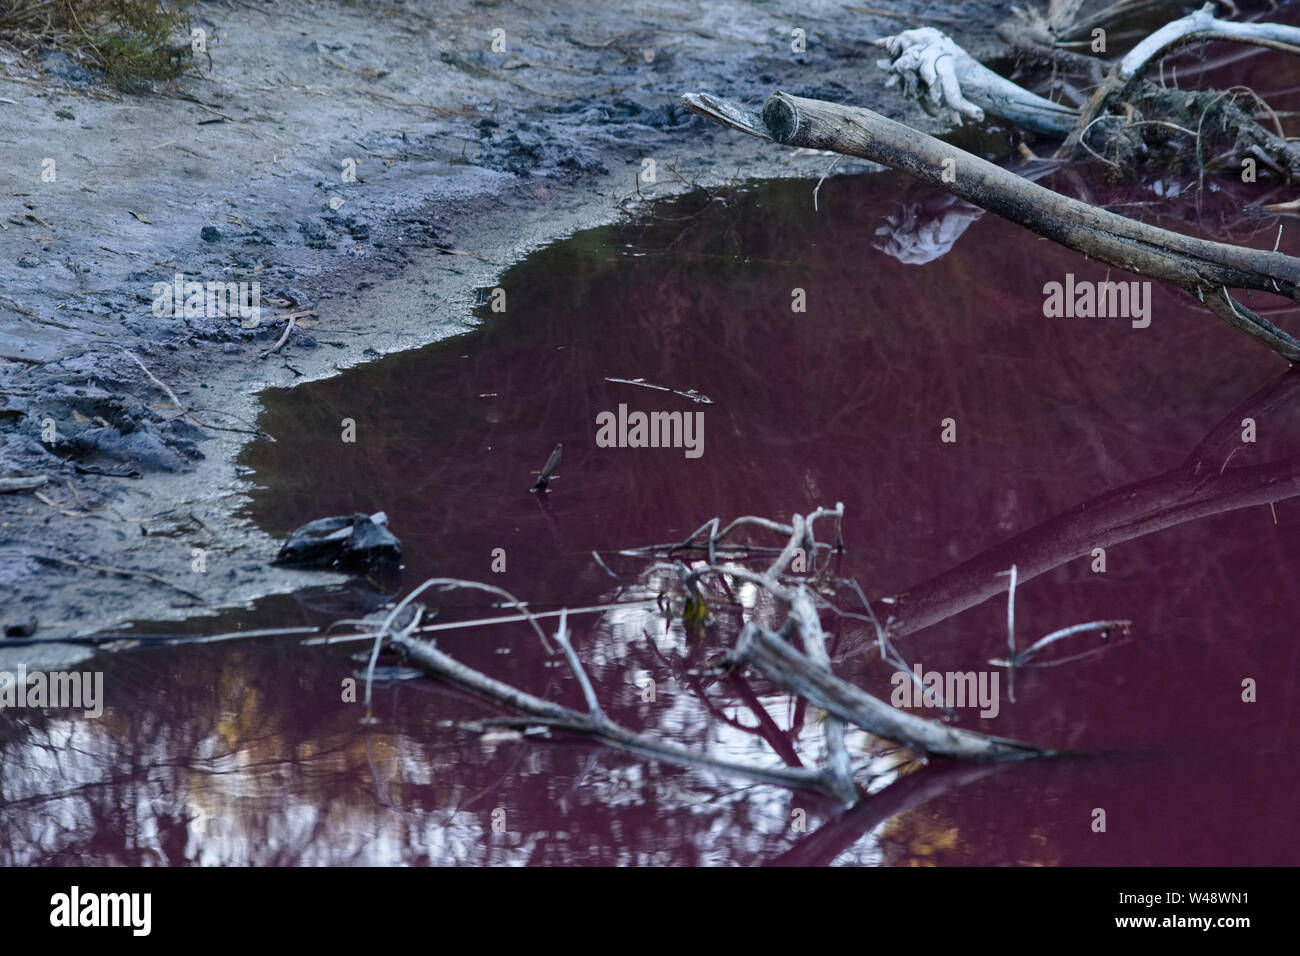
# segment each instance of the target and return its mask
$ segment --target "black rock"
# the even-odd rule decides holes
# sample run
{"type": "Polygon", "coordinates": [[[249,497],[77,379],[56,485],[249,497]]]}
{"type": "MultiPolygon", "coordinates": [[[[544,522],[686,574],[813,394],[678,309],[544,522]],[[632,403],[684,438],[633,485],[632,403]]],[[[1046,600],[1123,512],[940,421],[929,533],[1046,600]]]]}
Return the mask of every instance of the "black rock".
{"type": "Polygon", "coordinates": [[[357,514],[324,518],[307,523],[294,531],[281,548],[273,563],[281,565],[310,569],[333,569],[349,571],[362,571],[372,569],[391,569],[400,562],[402,551],[401,543],[387,528],[387,517],[382,511],[373,515],[357,514]]]}
{"type": "Polygon", "coordinates": [[[36,632],[38,625],[36,616],[31,616],[24,622],[7,625],[4,630],[4,636],[8,638],[13,638],[30,637],[36,632]]]}
{"type": "Polygon", "coordinates": [[[73,86],[87,86],[94,85],[97,81],[96,74],[84,68],[65,53],[50,49],[46,49],[41,52],[41,66],[47,72],[73,86]]]}
{"type": "Polygon", "coordinates": [[[334,241],[329,231],[320,223],[308,220],[299,221],[299,231],[303,236],[308,247],[316,249],[333,249],[334,241]]]}

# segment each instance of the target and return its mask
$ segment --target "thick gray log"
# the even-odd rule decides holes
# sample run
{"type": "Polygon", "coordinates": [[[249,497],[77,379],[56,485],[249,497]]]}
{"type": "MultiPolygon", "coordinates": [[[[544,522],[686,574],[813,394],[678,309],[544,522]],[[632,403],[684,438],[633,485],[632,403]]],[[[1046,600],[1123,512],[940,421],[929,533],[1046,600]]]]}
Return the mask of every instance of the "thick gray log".
{"type": "Polygon", "coordinates": [[[682,99],[688,108],[730,126],[788,145],[827,150],[865,158],[910,174],[1070,248],[1115,267],[1158,279],[1197,295],[1209,309],[1252,338],[1293,362],[1300,362],[1300,341],[1226,295],[1225,288],[1246,288],[1272,292],[1300,302],[1300,260],[1275,252],[1260,251],[1190,237],[1144,224],[1046,189],[972,154],[871,111],[777,92],[766,101],[761,117],[727,103],[725,119],[717,114],[719,100],[704,94],[688,94],[682,99]]]}

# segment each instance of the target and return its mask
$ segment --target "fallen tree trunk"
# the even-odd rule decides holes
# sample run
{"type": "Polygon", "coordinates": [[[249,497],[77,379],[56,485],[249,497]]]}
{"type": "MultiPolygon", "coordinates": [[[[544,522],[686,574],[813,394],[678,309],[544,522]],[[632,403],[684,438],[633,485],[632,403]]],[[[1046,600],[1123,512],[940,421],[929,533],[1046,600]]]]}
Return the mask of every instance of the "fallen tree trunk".
{"type": "MultiPolygon", "coordinates": [[[[1180,471],[1119,488],[1080,505],[982,553],[936,577],[908,589],[892,603],[876,607],[892,639],[899,639],[945,620],[1008,590],[1007,568],[1015,565],[1023,583],[1080,557],[1181,524],[1235,510],[1266,505],[1300,495],[1300,456],[1258,467],[1228,469],[1224,474],[1196,475],[1180,471]]],[[[864,643],[860,650],[865,652],[875,645],[864,643]]]]}
{"type": "Polygon", "coordinates": [[[1258,342],[1293,362],[1300,361],[1300,341],[1230,297],[1229,287],[1272,292],[1300,302],[1300,260],[1280,253],[1259,251],[1191,237],[1138,222],[1049,190],[979,157],[864,108],[852,107],[777,92],[767,100],[761,115],[703,93],[687,93],[682,100],[688,108],[712,120],[785,145],[832,151],[863,158],[903,171],[1067,247],[1115,267],[1164,281],[1197,296],[1210,310],[1258,342]]]}

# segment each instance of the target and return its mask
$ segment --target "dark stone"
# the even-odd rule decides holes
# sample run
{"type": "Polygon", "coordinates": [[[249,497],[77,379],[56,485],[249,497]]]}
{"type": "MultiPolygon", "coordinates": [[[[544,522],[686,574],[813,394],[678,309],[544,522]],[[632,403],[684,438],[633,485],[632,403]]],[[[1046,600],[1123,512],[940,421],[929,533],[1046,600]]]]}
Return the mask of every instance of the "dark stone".
{"type": "Polygon", "coordinates": [[[48,73],[74,86],[87,86],[94,85],[97,81],[96,74],[77,64],[68,54],[56,50],[46,49],[41,52],[40,65],[48,73]]]}
{"type": "Polygon", "coordinates": [[[32,636],[36,632],[38,625],[37,617],[32,616],[23,622],[7,625],[4,630],[4,636],[8,638],[19,638],[32,636]]]}
{"type": "Polygon", "coordinates": [[[288,301],[293,309],[300,310],[312,308],[313,303],[312,299],[303,291],[294,287],[285,287],[278,292],[279,297],[288,301]]]}
{"type": "Polygon", "coordinates": [[[307,220],[299,222],[299,231],[303,236],[309,248],[320,249],[333,249],[334,242],[325,226],[320,223],[307,220]]]}
{"type": "Polygon", "coordinates": [[[386,528],[387,518],[383,511],[373,515],[357,514],[324,518],[302,525],[291,534],[276,556],[274,564],[310,569],[332,569],[350,571],[362,571],[372,569],[391,569],[400,562],[402,551],[401,542],[386,528]]]}
{"type": "Polygon", "coordinates": [[[674,130],[690,125],[696,116],[674,102],[657,106],[649,110],[639,118],[639,122],[652,127],[663,130],[674,130]]]}

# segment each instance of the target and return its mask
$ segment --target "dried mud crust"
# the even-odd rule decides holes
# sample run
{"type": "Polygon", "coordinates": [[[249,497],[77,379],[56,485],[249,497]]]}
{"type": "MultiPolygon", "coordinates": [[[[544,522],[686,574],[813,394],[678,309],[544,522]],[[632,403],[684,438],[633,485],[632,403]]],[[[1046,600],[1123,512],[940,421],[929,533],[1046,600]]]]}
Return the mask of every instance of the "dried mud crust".
{"type": "MultiPolygon", "coordinates": [[[[645,156],[703,186],[740,178],[823,175],[827,159],[760,147],[690,116],[677,103],[686,89],[708,89],[757,106],[774,89],[865,105],[930,130],[934,123],[884,87],[870,41],[900,25],[829,3],[668,2],[630,8],[601,2],[525,3],[417,3],[292,2],[195,5],[209,48],[183,77],[143,93],[117,94],[61,53],[27,61],[0,47],[0,159],[13,187],[0,201],[0,476],[47,475],[42,488],[0,495],[0,628],[36,626],[49,638],[102,630],[131,620],[188,618],[325,579],[269,564],[279,545],[238,515],[250,478],[234,461],[255,430],[258,389],[308,380],[466,329],[480,291],[517,258],[556,239],[619,217],[645,156]],[[259,281],[264,320],[254,329],[228,319],[154,316],[152,286],[179,274],[201,281],[259,281]],[[304,313],[283,346],[269,355],[291,313],[304,313]],[[807,31],[807,52],[791,51],[791,30],[807,31]],[[506,52],[490,49],[495,29],[505,30],[506,52]],[[346,160],[355,162],[355,182],[342,177],[346,160]],[[203,549],[205,571],[195,571],[195,549],[203,549]],[[168,390],[190,411],[181,416],[168,390]]],[[[890,9],[961,15],[968,26],[949,28],[976,56],[989,51],[1008,4],[903,2],[890,9]]],[[[650,198],[686,188],[661,172],[650,198]]]]}

